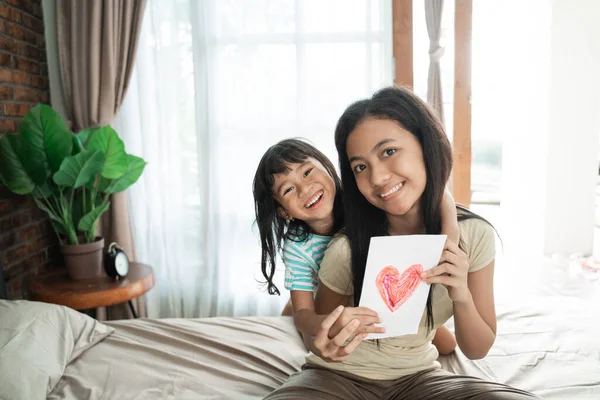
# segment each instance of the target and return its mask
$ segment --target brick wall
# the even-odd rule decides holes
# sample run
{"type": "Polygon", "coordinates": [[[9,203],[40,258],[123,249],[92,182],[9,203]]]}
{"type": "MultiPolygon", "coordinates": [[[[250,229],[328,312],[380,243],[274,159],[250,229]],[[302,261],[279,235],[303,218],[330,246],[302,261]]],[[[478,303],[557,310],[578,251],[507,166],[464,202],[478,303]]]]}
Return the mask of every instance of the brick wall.
{"type": "MultiPolygon", "coordinates": [[[[7,132],[16,132],[25,113],[37,103],[49,103],[49,91],[41,0],[0,0],[0,134],[7,132]]],[[[56,264],[61,258],[57,240],[46,217],[28,197],[14,195],[0,183],[0,267],[7,285],[9,298],[27,298],[26,282],[27,277],[56,264]]]]}

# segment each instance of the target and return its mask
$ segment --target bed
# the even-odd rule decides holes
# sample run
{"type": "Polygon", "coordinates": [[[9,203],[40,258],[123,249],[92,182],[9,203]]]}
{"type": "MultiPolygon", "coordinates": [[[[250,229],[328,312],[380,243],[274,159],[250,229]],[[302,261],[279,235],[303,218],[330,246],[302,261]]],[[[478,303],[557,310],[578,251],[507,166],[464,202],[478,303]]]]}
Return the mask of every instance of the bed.
{"type": "MultiPolygon", "coordinates": [[[[143,319],[100,323],[82,314],[61,306],[25,301],[0,300],[0,398],[5,399],[196,399],[260,399],[283,383],[289,375],[300,370],[306,351],[289,317],[208,318],[202,319],[143,319]]],[[[451,371],[503,382],[535,393],[547,399],[600,399],[600,282],[569,280],[567,271],[558,271],[554,281],[540,281],[535,291],[529,284],[526,296],[515,296],[516,286],[511,286],[512,293],[498,303],[498,336],[495,344],[485,360],[471,361],[459,353],[440,358],[443,367],[451,371]]]]}

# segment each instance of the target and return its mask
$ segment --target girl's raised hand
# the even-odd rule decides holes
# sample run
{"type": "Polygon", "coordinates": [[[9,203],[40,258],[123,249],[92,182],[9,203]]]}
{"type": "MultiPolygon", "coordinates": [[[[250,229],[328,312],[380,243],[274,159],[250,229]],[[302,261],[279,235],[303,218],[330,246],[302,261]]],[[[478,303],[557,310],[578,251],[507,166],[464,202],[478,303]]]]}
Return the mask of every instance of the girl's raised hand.
{"type": "Polygon", "coordinates": [[[360,325],[359,319],[353,319],[342,328],[334,337],[330,338],[330,331],[334,324],[338,322],[340,317],[344,310],[344,306],[339,306],[323,320],[312,343],[310,350],[324,360],[328,362],[340,362],[345,361],[367,335],[367,333],[355,334],[360,325]]]}
{"type": "Polygon", "coordinates": [[[378,316],[377,312],[365,307],[343,307],[343,308],[340,314],[328,331],[328,337],[331,339],[337,335],[354,320],[358,320],[359,324],[353,334],[372,333],[385,333],[385,328],[381,327],[377,327],[374,325],[381,322],[378,316]]]}
{"type": "Polygon", "coordinates": [[[468,256],[452,241],[447,239],[445,243],[444,250],[440,259],[438,266],[422,273],[422,277],[425,282],[429,284],[436,283],[446,285],[450,299],[457,303],[470,301],[471,297],[467,281],[469,267],[468,256]]]}

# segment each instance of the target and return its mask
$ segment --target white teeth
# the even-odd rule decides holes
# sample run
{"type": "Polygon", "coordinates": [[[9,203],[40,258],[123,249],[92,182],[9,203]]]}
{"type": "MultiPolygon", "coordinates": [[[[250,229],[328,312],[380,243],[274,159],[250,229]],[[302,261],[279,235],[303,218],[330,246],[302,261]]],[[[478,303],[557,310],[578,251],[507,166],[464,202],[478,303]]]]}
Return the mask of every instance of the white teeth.
{"type": "Polygon", "coordinates": [[[401,183],[399,183],[399,184],[395,186],[387,192],[383,194],[380,194],[381,197],[384,198],[396,192],[402,188],[403,184],[401,183]]]}
{"type": "Polygon", "coordinates": [[[310,202],[305,205],[305,208],[309,208],[320,199],[323,195],[323,194],[321,191],[320,193],[313,197],[310,202]]]}

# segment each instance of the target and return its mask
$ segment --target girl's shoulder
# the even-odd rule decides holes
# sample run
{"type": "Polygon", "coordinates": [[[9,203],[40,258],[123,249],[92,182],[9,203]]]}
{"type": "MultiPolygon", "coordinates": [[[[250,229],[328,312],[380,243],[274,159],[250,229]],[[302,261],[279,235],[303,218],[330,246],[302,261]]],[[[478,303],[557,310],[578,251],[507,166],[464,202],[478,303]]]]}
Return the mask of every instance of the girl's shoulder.
{"type": "Polygon", "coordinates": [[[324,254],[324,257],[320,265],[319,276],[321,282],[334,292],[345,295],[349,295],[353,293],[352,285],[351,258],[350,244],[347,236],[340,234],[335,234],[329,244],[324,254]]]}
{"type": "Polygon", "coordinates": [[[343,265],[347,264],[349,265],[351,257],[351,251],[350,242],[347,236],[344,234],[336,233],[332,238],[327,247],[325,251],[325,259],[330,260],[335,260],[336,263],[340,263],[343,265]]]}
{"type": "Polygon", "coordinates": [[[470,218],[465,220],[459,221],[459,226],[460,236],[459,247],[468,255],[470,267],[469,272],[473,272],[487,266],[495,257],[495,245],[496,237],[494,228],[487,221],[477,218],[470,218]]]}
{"type": "Polygon", "coordinates": [[[332,240],[332,236],[327,236],[319,235],[311,233],[308,233],[301,236],[292,234],[288,234],[284,239],[283,246],[285,248],[303,248],[308,246],[319,245],[328,245],[332,240]]]}
{"type": "Polygon", "coordinates": [[[350,253],[350,243],[348,238],[344,233],[340,232],[334,234],[329,243],[328,248],[332,248],[338,251],[346,252],[350,253]]]}
{"type": "Polygon", "coordinates": [[[478,241],[482,239],[489,239],[494,237],[495,230],[493,226],[487,221],[477,217],[472,217],[463,220],[459,220],[459,226],[460,236],[461,240],[464,240],[469,242],[478,241]]]}

